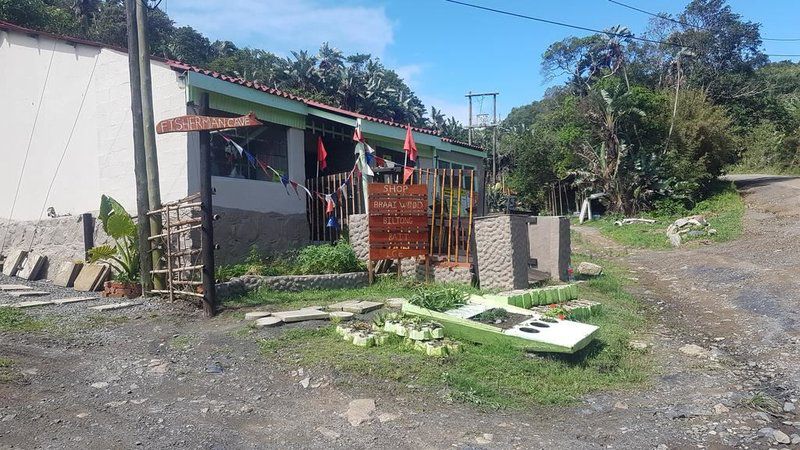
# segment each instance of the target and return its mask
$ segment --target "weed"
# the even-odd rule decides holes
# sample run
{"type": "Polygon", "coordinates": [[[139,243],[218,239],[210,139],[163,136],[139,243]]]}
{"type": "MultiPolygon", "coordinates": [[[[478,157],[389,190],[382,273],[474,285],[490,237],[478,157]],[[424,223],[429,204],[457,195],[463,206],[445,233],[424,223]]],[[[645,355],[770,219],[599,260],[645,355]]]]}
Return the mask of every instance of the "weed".
{"type": "Polygon", "coordinates": [[[742,399],[742,403],[746,406],[751,408],[768,412],[778,412],[782,410],[782,405],[772,397],[763,393],[757,392],[748,398],[742,399]]]}
{"type": "Polygon", "coordinates": [[[190,336],[183,335],[179,335],[171,339],[169,343],[170,347],[176,350],[181,351],[187,350],[190,346],[192,340],[190,336]]]}
{"type": "Polygon", "coordinates": [[[38,331],[44,328],[47,322],[32,317],[18,309],[9,307],[0,307],[0,331],[14,331],[21,332],[38,331]]]}
{"type": "Polygon", "coordinates": [[[456,287],[445,288],[427,287],[421,287],[408,299],[409,303],[424,308],[434,311],[442,312],[448,310],[464,305],[469,297],[469,294],[463,290],[456,287]]]}
{"type": "Polygon", "coordinates": [[[11,358],[0,357],[0,383],[8,383],[17,380],[21,375],[13,371],[14,362],[11,358]]]}

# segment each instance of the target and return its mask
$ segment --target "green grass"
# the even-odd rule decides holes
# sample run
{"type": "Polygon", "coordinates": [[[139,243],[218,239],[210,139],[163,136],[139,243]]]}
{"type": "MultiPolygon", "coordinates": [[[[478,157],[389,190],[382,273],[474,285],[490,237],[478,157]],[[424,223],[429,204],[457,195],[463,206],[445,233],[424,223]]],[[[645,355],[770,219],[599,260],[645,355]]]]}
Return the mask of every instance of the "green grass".
{"type": "Polygon", "coordinates": [[[0,383],[8,383],[14,381],[20,377],[20,374],[13,371],[14,362],[11,358],[0,357],[0,383]]]}
{"type": "Polygon", "coordinates": [[[9,307],[0,307],[0,332],[19,332],[38,331],[44,328],[46,324],[44,321],[32,317],[18,309],[9,307]]]}
{"type": "MultiPolygon", "coordinates": [[[[667,249],[672,248],[666,236],[666,229],[675,219],[686,216],[700,214],[704,215],[711,227],[717,230],[717,234],[699,239],[707,239],[713,242],[724,242],[734,239],[742,233],[742,220],[745,209],[744,202],[732,183],[720,183],[715,194],[697,204],[694,208],[682,214],[666,214],[656,211],[639,215],[638,217],[657,219],[656,224],[633,224],[621,226],[613,224],[622,217],[604,217],[595,221],[586,222],[587,225],[598,228],[603,234],[628,247],[656,249],[667,249]]],[[[699,238],[692,239],[687,238],[684,234],[684,242],[690,242],[699,238]]]]}
{"type": "MultiPolygon", "coordinates": [[[[324,368],[352,376],[358,382],[383,383],[386,379],[397,384],[391,388],[403,390],[409,384],[418,386],[431,396],[443,396],[447,400],[471,403],[482,408],[522,408],[535,404],[560,405],[573,403],[584,394],[600,390],[617,389],[638,385],[646,380],[649,372],[649,355],[630,349],[628,343],[632,335],[646,326],[646,319],[639,303],[623,291],[623,270],[607,261],[592,260],[605,266],[604,275],[582,284],[580,288],[581,298],[603,301],[604,310],[589,322],[600,326],[599,337],[585,349],[576,355],[528,354],[507,346],[465,344],[462,353],[443,358],[429,357],[405,347],[399,339],[380,347],[362,348],[343,341],[330,326],[317,329],[291,329],[276,338],[259,340],[261,349],[270,361],[277,361],[288,365],[324,368]]],[[[576,263],[586,259],[580,255],[575,255],[576,263]]]]}
{"type": "MultiPolygon", "coordinates": [[[[415,293],[417,288],[429,285],[403,280],[398,280],[392,277],[378,279],[372,286],[356,288],[311,290],[307,290],[299,292],[286,292],[263,289],[251,292],[243,296],[228,299],[224,301],[224,307],[232,309],[240,307],[274,305],[287,309],[304,307],[314,305],[325,305],[346,300],[364,300],[381,301],[394,297],[409,297],[415,293]]],[[[462,285],[457,286],[469,292],[478,292],[477,289],[462,285]]],[[[451,287],[454,285],[438,284],[429,284],[439,287],[451,287]]]]}

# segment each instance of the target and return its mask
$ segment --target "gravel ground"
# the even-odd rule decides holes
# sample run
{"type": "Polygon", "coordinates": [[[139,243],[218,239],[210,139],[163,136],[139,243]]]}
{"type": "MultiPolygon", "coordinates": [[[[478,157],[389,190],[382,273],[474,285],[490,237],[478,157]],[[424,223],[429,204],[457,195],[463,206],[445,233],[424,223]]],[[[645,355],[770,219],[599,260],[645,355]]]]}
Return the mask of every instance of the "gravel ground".
{"type": "MultiPolygon", "coordinates": [[[[800,257],[797,222],[800,209],[797,179],[743,180],[749,206],[744,237],[736,242],[668,252],[628,252],[584,228],[580,230],[593,247],[630,266],[638,282],[631,290],[650,305],[657,324],[650,335],[636,337],[649,345],[658,367],[651,383],[640,389],[591,395],[572,407],[541,407],[523,411],[484,412],[464,404],[448,404],[439,394],[387,381],[370,383],[327,369],[312,370],[273,363],[259,354],[255,337],[281,334],[286,328],[319,326],[321,322],[308,322],[244,334],[241,312],[229,312],[209,321],[189,305],[147,301],[143,306],[107,313],[90,313],[83,304],[36,308],[28,311],[58,324],[45,332],[0,334],[0,356],[14,360],[15,381],[0,383],[0,448],[240,448],[668,448],[789,447],[776,441],[800,432],[800,418],[792,412],[762,413],[744,403],[758,393],[792,405],[798,390],[798,336],[797,331],[798,277],[792,273],[800,257]]],[[[31,283],[49,291],[48,283],[31,283]]]]}

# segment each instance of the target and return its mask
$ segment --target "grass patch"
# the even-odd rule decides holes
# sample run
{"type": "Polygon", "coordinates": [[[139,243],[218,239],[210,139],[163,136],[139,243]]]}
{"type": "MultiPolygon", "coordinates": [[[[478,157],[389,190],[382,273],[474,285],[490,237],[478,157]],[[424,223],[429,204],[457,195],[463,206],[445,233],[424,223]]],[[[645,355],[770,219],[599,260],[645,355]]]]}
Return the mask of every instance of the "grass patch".
{"type": "MultiPolygon", "coordinates": [[[[644,353],[629,349],[628,342],[632,335],[646,326],[646,320],[640,305],[634,298],[623,291],[623,270],[607,261],[592,260],[605,266],[604,275],[580,285],[581,298],[600,300],[604,306],[602,313],[588,321],[601,327],[598,338],[577,355],[528,354],[508,346],[464,344],[464,352],[443,358],[429,357],[408,348],[398,339],[380,347],[364,348],[347,343],[334,333],[333,325],[317,329],[289,329],[278,338],[259,340],[260,349],[270,358],[291,366],[319,367],[374,382],[394,381],[399,390],[410,384],[418,386],[430,395],[443,396],[447,400],[471,403],[482,408],[523,408],[534,404],[560,405],[573,403],[583,395],[597,390],[616,389],[637,385],[646,380],[649,372],[649,357],[644,353]]],[[[587,260],[582,255],[575,255],[575,261],[587,260]]]]}
{"type": "Polygon", "coordinates": [[[618,226],[614,224],[621,216],[610,216],[585,223],[599,229],[601,233],[628,247],[656,249],[668,249],[672,248],[665,234],[668,226],[677,218],[699,214],[704,215],[711,227],[717,230],[716,235],[693,239],[683,235],[684,242],[700,239],[705,239],[715,242],[724,242],[734,239],[742,233],[742,220],[745,209],[744,203],[732,182],[721,182],[714,186],[714,192],[711,196],[695,205],[690,211],[661,211],[657,210],[647,213],[643,213],[638,217],[649,218],[657,220],[656,224],[634,224],[618,226]]]}
{"type": "Polygon", "coordinates": [[[468,292],[478,292],[478,290],[464,285],[452,285],[431,283],[427,284],[401,280],[392,277],[378,279],[374,284],[366,287],[338,289],[307,290],[299,292],[287,292],[262,289],[248,293],[243,296],[227,299],[223,303],[226,308],[232,308],[253,306],[276,305],[287,308],[298,308],[313,305],[325,305],[346,300],[364,300],[381,301],[394,297],[410,297],[421,287],[435,287],[440,288],[457,287],[468,292]]]}
{"type": "Polygon", "coordinates": [[[23,332],[38,331],[44,328],[46,324],[43,320],[37,319],[16,308],[6,307],[0,307],[0,332],[6,332],[10,331],[15,332],[23,332]]]}
{"type": "Polygon", "coordinates": [[[187,350],[190,346],[192,340],[190,336],[184,335],[180,335],[170,339],[169,344],[171,348],[175,350],[182,351],[187,350]]]}
{"type": "Polygon", "coordinates": [[[8,383],[16,380],[21,376],[13,371],[14,362],[11,358],[0,357],[0,383],[8,383]]]}

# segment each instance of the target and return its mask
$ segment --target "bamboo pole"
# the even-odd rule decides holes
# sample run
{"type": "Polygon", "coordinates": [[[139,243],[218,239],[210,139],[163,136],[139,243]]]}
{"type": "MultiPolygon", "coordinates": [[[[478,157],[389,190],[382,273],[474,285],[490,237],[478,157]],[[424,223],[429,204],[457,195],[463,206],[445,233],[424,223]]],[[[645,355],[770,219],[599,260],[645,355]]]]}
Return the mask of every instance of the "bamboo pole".
{"type": "Polygon", "coordinates": [[[448,261],[450,261],[453,229],[452,225],[453,203],[453,184],[454,170],[451,166],[450,173],[449,187],[450,191],[449,203],[448,226],[448,240],[447,255],[448,261]]]}
{"type": "Polygon", "coordinates": [[[467,250],[466,257],[468,264],[470,261],[471,235],[473,226],[473,217],[474,203],[473,205],[474,197],[474,169],[470,173],[470,188],[469,219],[469,224],[467,242],[467,250]]]}
{"type": "Polygon", "coordinates": [[[171,250],[172,244],[171,235],[170,212],[170,208],[168,205],[166,208],[166,218],[165,216],[167,235],[166,240],[166,244],[167,268],[168,272],[165,280],[169,291],[169,300],[174,301],[173,285],[172,272],[172,255],[171,250]]]}
{"type": "Polygon", "coordinates": [[[456,233],[455,257],[455,261],[459,263],[460,247],[461,216],[462,196],[462,185],[463,169],[458,169],[458,190],[457,199],[458,203],[457,210],[456,233]]]}
{"type": "Polygon", "coordinates": [[[430,237],[430,241],[429,254],[433,254],[434,242],[435,227],[436,207],[437,183],[436,170],[434,167],[433,172],[433,192],[432,199],[431,220],[430,237]]]}
{"type": "Polygon", "coordinates": [[[446,176],[446,169],[441,169],[442,173],[442,181],[440,187],[440,207],[439,222],[438,245],[438,250],[437,254],[441,255],[442,253],[443,234],[444,216],[444,188],[446,176]]]}

